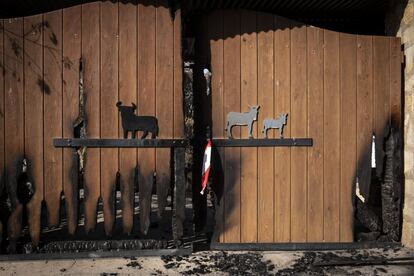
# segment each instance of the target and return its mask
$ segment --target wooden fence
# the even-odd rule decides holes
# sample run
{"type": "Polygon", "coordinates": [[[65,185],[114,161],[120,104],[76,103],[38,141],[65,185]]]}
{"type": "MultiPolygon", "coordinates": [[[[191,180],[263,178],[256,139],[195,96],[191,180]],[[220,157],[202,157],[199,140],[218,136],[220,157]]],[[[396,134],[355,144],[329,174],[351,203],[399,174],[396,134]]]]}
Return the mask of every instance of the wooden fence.
{"type": "MultiPolygon", "coordinates": [[[[182,97],[181,25],[179,11],[173,22],[166,1],[118,2],[110,1],[89,3],[29,17],[0,20],[0,64],[3,72],[0,76],[0,165],[2,172],[2,183],[6,183],[12,198],[13,210],[9,225],[9,238],[13,241],[19,237],[21,230],[22,205],[15,198],[16,178],[16,162],[25,155],[29,160],[36,191],[33,199],[28,206],[28,219],[30,235],[35,245],[39,243],[41,207],[42,201],[46,203],[48,226],[59,225],[61,194],[64,195],[69,233],[74,234],[78,224],[78,191],[73,150],[53,148],[52,138],[73,137],[74,133],[73,125],[79,113],[79,58],[83,57],[85,69],[84,82],[86,94],[87,130],[89,138],[121,138],[122,134],[116,102],[121,101],[129,106],[132,102],[138,105],[137,113],[158,116],[160,138],[183,138],[182,97]]],[[[88,149],[84,180],[85,229],[86,233],[94,229],[96,222],[96,210],[99,198],[102,200],[106,235],[111,235],[115,217],[113,201],[115,191],[116,173],[120,171],[122,202],[122,221],[124,233],[130,234],[133,227],[135,170],[138,165],[140,200],[147,200],[147,207],[141,214],[141,230],[148,229],[148,220],[154,171],[156,175],[160,216],[164,207],[170,182],[170,153],[168,149],[88,149]]]]}
{"type": "MultiPolygon", "coordinates": [[[[220,243],[271,242],[353,242],[353,189],[357,176],[364,195],[368,196],[371,168],[371,140],[374,132],[376,136],[377,174],[382,175],[383,141],[391,120],[396,128],[401,128],[401,43],[399,38],[345,34],[308,26],[273,15],[240,10],[222,10],[213,12],[205,17],[197,32],[199,41],[196,47],[198,80],[203,83],[201,72],[203,66],[211,66],[212,76],[211,112],[202,119],[207,124],[212,124],[213,138],[225,137],[225,116],[230,111],[248,111],[248,105],[260,105],[258,120],[254,127],[254,137],[262,137],[263,119],[275,118],[282,113],[289,113],[284,137],[313,138],[313,148],[233,148],[219,149],[224,177],[224,192],[220,201],[217,219],[220,243]]],[[[247,127],[232,130],[235,137],[248,138],[247,127]]],[[[277,132],[269,131],[269,137],[278,137],[277,132]]],[[[208,102],[207,96],[200,96],[204,102],[208,102]]]]}

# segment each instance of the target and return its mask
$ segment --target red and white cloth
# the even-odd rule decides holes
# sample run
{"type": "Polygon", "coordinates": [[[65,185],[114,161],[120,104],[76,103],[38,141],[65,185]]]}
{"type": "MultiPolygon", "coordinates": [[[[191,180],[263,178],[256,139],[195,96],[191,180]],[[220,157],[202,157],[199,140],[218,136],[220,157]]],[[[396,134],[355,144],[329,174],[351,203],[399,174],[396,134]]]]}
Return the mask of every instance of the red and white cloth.
{"type": "Polygon", "coordinates": [[[203,195],[204,193],[204,191],[207,186],[209,176],[211,165],[211,156],[212,144],[210,139],[208,139],[207,145],[206,145],[204,153],[202,171],[202,181],[201,186],[202,184],[202,189],[200,193],[203,195]]]}

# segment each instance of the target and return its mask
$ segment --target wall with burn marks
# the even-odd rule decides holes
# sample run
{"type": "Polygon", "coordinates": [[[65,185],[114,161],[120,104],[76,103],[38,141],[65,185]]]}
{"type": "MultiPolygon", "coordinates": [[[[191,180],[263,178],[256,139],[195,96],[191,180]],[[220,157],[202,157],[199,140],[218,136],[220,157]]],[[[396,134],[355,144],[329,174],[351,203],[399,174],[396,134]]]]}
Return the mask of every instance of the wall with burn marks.
{"type": "MultiPolygon", "coordinates": [[[[12,195],[16,182],[16,163],[24,154],[30,161],[30,168],[36,190],[33,200],[28,204],[28,220],[30,236],[36,246],[39,242],[41,223],[41,214],[47,213],[47,226],[59,226],[64,221],[70,234],[76,234],[78,224],[78,209],[83,205],[85,211],[79,217],[85,216],[85,233],[93,232],[97,221],[97,204],[102,201],[106,234],[112,237],[116,212],[113,207],[117,178],[120,184],[123,233],[130,234],[137,225],[134,221],[137,204],[134,194],[137,167],[139,171],[140,204],[147,200],[146,206],[140,206],[142,220],[148,220],[153,182],[157,186],[159,209],[158,215],[162,216],[170,183],[170,153],[168,149],[88,149],[83,180],[79,181],[76,157],[72,149],[58,149],[53,147],[52,138],[71,137],[75,135],[74,124],[79,114],[79,59],[83,58],[83,77],[86,96],[87,136],[91,138],[122,138],[122,130],[116,102],[121,101],[126,105],[136,104],[138,115],[158,116],[160,138],[179,138],[183,136],[182,102],[181,25],[179,11],[173,20],[166,0],[132,0],[128,1],[98,1],[27,17],[0,20],[0,140],[0,165],[1,185],[6,184],[12,200],[12,218],[9,222],[9,234],[11,242],[20,237],[22,208],[12,195]],[[61,217],[60,207],[64,198],[66,216],[61,217]],[[42,202],[47,209],[42,211],[42,202]],[[144,191],[149,191],[146,196],[142,195],[144,191]],[[85,193],[77,193],[82,188],[85,193]],[[156,171],[156,183],[153,178],[156,171]]],[[[148,231],[148,225],[141,224],[142,233],[148,231]]]]}

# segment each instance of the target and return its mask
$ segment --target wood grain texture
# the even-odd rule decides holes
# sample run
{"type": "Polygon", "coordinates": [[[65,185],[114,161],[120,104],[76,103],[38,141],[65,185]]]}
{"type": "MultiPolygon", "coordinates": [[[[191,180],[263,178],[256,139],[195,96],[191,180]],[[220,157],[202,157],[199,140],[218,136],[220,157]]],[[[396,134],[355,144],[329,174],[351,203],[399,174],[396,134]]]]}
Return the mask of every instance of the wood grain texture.
{"type": "MultiPolygon", "coordinates": [[[[224,123],[225,119],[224,110],[224,50],[223,27],[224,20],[223,17],[223,11],[214,11],[208,18],[208,33],[210,41],[211,61],[211,69],[214,74],[214,76],[211,81],[212,99],[212,137],[225,138],[224,123]]],[[[224,229],[225,225],[224,220],[224,214],[225,196],[223,192],[224,181],[222,172],[225,159],[224,153],[224,149],[217,149],[214,162],[215,166],[212,172],[213,185],[217,186],[217,195],[215,225],[215,237],[217,241],[224,242],[224,229]]]]}
{"type": "Polygon", "coordinates": [[[374,132],[376,137],[375,144],[376,170],[377,176],[382,176],[383,172],[384,156],[385,158],[384,143],[385,137],[387,136],[390,122],[390,85],[389,87],[390,79],[390,51],[389,38],[385,37],[373,36],[373,78],[374,100],[374,132]]]}
{"type": "Polygon", "coordinates": [[[173,80],[174,84],[173,109],[174,112],[173,117],[173,138],[184,138],[184,120],[183,99],[182,80],[183,76],[182,72],[183,64],[181,49],[181,39],[182,35],[181,30],[182,26],[181,21],[181,10],[178,10],[173,24],[173,33],[174,31],[173,43],[174,47],[173,52],[173,80]]]}
{"type": "Polygon", "coordinates": [[[23,66],[24,62],[23,35],[23,21],[20,17],[19,19],[11,19],[4,22],[4,67],[5,71],[4,78],[4,84],[5,98],[4,96],[5,129],[7,133],[5,137],[6,186],[12,206],[12,213],[8,222],[8,237],[10,241],[10,250],[13,252],[15,248],[15,244],[21,233],[22,206],[18,201],[16,197],[16,181],[18,161],[21,159],[24,153],[24,91],[23,66]]]}
{"type": "MultiPolygon", "coordinates": [[[[139,53],[138,58],[138,69],[139,73],[138,80],[138,105],[140,109],[140,114],[151,115],[155,116],[156,110],[155,101],[156,79],[156,16],[156,11],[155,7],[148,5],[148,2],[143,2],[138,7],[138,35],[139,33],[138,42],[139,53]]],[[[151,197],[153,182],[153,178],[156,162],[154,149],[140,149],[138,156],[139,175],[140,225],[141,233],[147,234],[150,224],[151,202],[151,197]]]]}
{"type": "MultiPolygon", "coordinates": [[[[87,135],[91,138],[100,138],[100,132],[100,58],[99,54],[100,48],[100,34],[99,30],[100,26],[99,19],[100,21],[100,4],[99,2],[82,5],[82,51],[84,59],[84,85],[87,96],[86,104],[87,124],[87,135]]],[[[97,205],[100,194],[100,149],[88,149],[84,177],[84,187],[85,195],[84,199],[85,221],[85,232],[89,233],[94,230],[96,224],[97,214],[97,205]]]]}
{"type": "MultiPolygon", "coordinates": [[[[257,202],[258,194],[257,179],[258,175],[257,168],[257,148],[241,148],[241,226],[241,241],[246,243],[257,242],[258,238],[258,209],[257,202]]],[[[257,105],[258,77],[257,73],[258,63],[257,57],[258,51],[256,28],[256,23],[257,17],[256,12],[246,11],[242,11],[241,16],[243,19],[241,23],[241,104],[242,109],[251,106],[257,105]]],[[[258,122],[254,122],[252,134],[256,139],[259,135],[258,128],[258,122]]],[[[241,134],[241,138],[248,138],[249,136],[245,128],[241,134]]]]}
{"type": "MultiPolygon", "coordinates": [[[[289,121],[291,128],[291,137],[307,137],[307,131],[306,126],[307,120],[307,87],[306,89],[307,75],[306,55],[307,47],[307,39],[306,26],[291,28],[291,115],[289,121]]],[[[307,148],[292,148],[291,153],[291,241],[296,242],[302,242],[306,241],[307,227],[307,185],[307,148]]]]}
{"type": "Polygon", "coordinates": [[[27,205],[29,230],[32,242],[34,246],[38,246],[40,235],[40,226],[41,202],[43,198],[43,99],[44,87],[42,83],[43,77],[43,45],[42,14],[37,16],[27,17],[24,20],[24,51],[25,55],[24,64],[24,72],[25,112],[25,157],[29,160],[30,172],[33,182],[35,193],[32,199],[27,205]]]}
{"type": "Polygon", "coordinates": [[[57,137],[62,137],[62,11],[54,11],[44,15],[44,21],[48,23],[44,31],[44,50],[43,54],[44,62],[44,83],[45,87],[44,100],[44,160],[44,183],[45,199],[47,210],[49,226],[58,226],[60,219],[60,198],[62,190],[62,149],[53,148],[52,138],[57,137]]]}
{"type": "MultiPolygon", "coordinates": [[[[118,137],[118,111],[115,104],[118,100],[118,55],[113,54],[119,52],[118,43],[118,3],[105,2],[101,4],[100,23],[101,21],[101,50],[100,54],[101,64],[100,70],[101,80],[100,108],[102,112],[100,118],[101,138],[114,138],[118,137]]],[[[115,220],[115,194],[116,174],[118,170],[118,159],[119,149],[101,149],[101,196],[103,205],[104,221],[104,228],[107,236],[112,236],[112,233],[115,220]]]]}
{"type": "MultiPolygon", "coordinates": [[[[274,45],[274,60],[275,66],[274,71],[275,75],[274,82],[274,103],[275,107],[274,114],[275,117],[282,113],[288,113],[287,124],[284,129],[284,137],[291,137],[291,126],[290,122],[291,112],[291,62],[290,64],[291,54],[290,31],[291,22],[284,18],[275,16],[274,45]]],[[[290,232],[291,224],[290,222],[291,210],[290,206],[291,202],[291,167],[290,163],[291,157],[291,148],[275,148],[274,179],[274,242],[289,242],[291,237],[290,232]]]]}
{"type": "Polygon", "coordinates": [[[341,114],[340,116],[341,100],[339,86],[339,33],[324,30],[324,37],[325,44],[324,53],[324,145],[324,241],[339,241],[339,220],[340,212],[339,203],[340,181],[340,142],[340,126],[341,114]]]}
{"type": "MultiPolygon", "coordinates": [[[[266,14],[256,16],[255,12],[218,10],[209,14],[204,34],[208,36],[210,49],[206,48],[202,58],[211,57],[213,137],[223,139],[225,118],[228,111],[245,111],[258,100],[262,105],[254,131],[255,137],[261,136],[261,125],[265,117],[274,118],[283,113],[289,114],[284,137],[310,137],[315,142],[311,148],[280,148],[259,150],[272,154],[259,156],[255,148],[216,149],[213,162],[222,166],[224,194],[218,203],[216,236],[222,242],[352,241],[352,186],[357,178],[363,194],[368,197],[371,169],[371,138],[374,131],[377,136],[377,161],[382,158],[381,140],[390,121],[402,129],[401,108],[401,52],[400,39],[342,34],[318,29],[266,14]]],[[[138,114],[157,115],[160,123],[160,137],[183,137],[182,96],[181,24],[178,13],[174,22],[170,18],[164,2],[145,1],[138,3],[99,2],[64,9],[43,15],[1,21],[6,29],[0,36],[0,62],[4,71],[0,78],[0,170],[8,173],[7,186],[11,195],[14,210],[10,219],[9,237],[12,247],[20,235],[22,207],[15,198],[17,160],[26,154],[30,161],[36,187],[36,194],[29,207],[29,229],[33,244],[39,243],[40,223],[40,201],[45,197],[51,226],[59,223],[60,192],[64,192],[69,234],[76,234],[78,203],[76,165],[72,149],[55,149],[51,144],[52,137],[73,137],[73,123],[78,114],[79,58],[83,55],[85,62],[85,89],[87,93],[88,137],[116,138],[120,135],[119,116],[114,103],[119,99],[128,105],[132,101],[138,104],[138,114]],[[41,22],[44,17],[43,29],[33,30],[33,26],[41,22]]],[[[90,233],[96,223],[96,205],[100,195],[103,200],[106,235],[111,235],[115,211],[112,204],[116,172],[120,163],[124,205],[124,232],[132,233],[134,205],[134,170],[139,160],[139,171],[141,231],[147,233],[150,223],[153,174],[157,170],[159,200],[163,203],[169,175],[169,153],[150,149],[124,151],[119,160],[117,149],[88,149],[86,175],[86,228],[90,233]]],[[[234,137],[246,137],[246,127],[234,127],[234,137]]]]}
{"type": "Polygon", "coordinates": [[[323,52],[324,34],[322,29],[311,27],[307,27],[307,39],[308,43],[307,54],[307,66],[312,69],[308,71],[308,119],[307,123],[308,137],[312,137],[313,141],[313,146],[308,149],[308,192],[307,197],[308,205],[307,207],[308,211],[307,216],[308,226],[307,241],[312,242],[322,242],[324,230],[323,226],[324,222],[323,210],[324,202],[323,196],[324,192],[324,166],[323,162],[324,144],[324,139],[323,135],[324,127],[324,111],[322,107],[324,104],[323,84],[324,72],[324,56],[323,52]]]}
{"type": "MultiPolygon", "coordinates": [[[[81,55],[81,34],[82,36],[81,21],[82,15],[81,10],[81,6],[75,6],[75,7],[64,9],[63,14],[63,93],[63,137],[74,137],[74,130],[73,126],[79,113],[79,62],[81,55]]],[[[78,165],[76,152],[72,149],[63,149],[63,190],[65,198],[66,217],[68,225],[68,231],[70,235],[74,235],[76,231],[78,222],[78,165]]]]}
{"type": "Polygon", "coordinates": [[[368,200],[369,190],[369,186],[371,182],[371,146],[373,130],[373,91],[372,82],[373,78],[372,67],[372,37],[364,36],[358,36],[357,39],[357,113],[357,165],[357,175],[360,189],[363,196],[368,200]]]}
{"type": "Polygon", "coordinates": [[[391,119],[392,125],[402,132],[402,127],[403,120],[401,115],[402,113],[402,101],[401,97],[402,92],[401,83],[401,73],[402,69],[401,60],[401,38],[390,38],[390,91],[391,95],[390,98],[391,119]]]}
{"type": "MultiPolygon", "coordinates": [[[[119,6],[119,91],[119,100],[125,105],[130,105],[134,102],[138,106],[136,113],[140,115],[146,114],[144,110],[144,104],[137,100],[137,29],[137,11],[134,3],[120,3],[119,6]]],[[[122,216],[123,232],[130,235],[133,227],[134,203],[134,182],[137,154],[137,149],[120,149],[120,162],[121,184],[122,216]]]]}
{"type": "MultiPolygon", "coordinates": [[[[1,66],[0,71],[0,187],[1,191],[0,194],[4,193],[6,181],[5,176],[6,169],[5,164],[5,107],[4,103],[5,97],[4,83],[5,79],[4,46],[4,23],[3,19],[0,19],[0,51],[1,49],[0,58],[0,62],[1,66]]],[[[3,235],[3,232],[6,231],[4,222],[0,220],[0,235],[3,235]]]]}
{"type": "MultiPolygon", "coordinates": [[[[274,115],[274,93],[273,89],[274,81],[274,51],[273,44],[274,40],[273,33],[274,18],[271,14],[258,13],[257,22],[257,26],[258,32],[257,36],[258,44],[258,55],[257,53],[258,63],[258,103],[260,106],[259,112],[260,116],[258,122],[258,129],[263,130],[263,120],[266,118],[272,119],[274,115]]],[[[274,148],[258,148],[258,242],[273,242],[274,226],[273,220],[274,216],[274,176],[273,172],[274,168],[274,148]]],[[[275,137],[272,130],[269,130],[268,137],[271,138],[275,137]]]]}
{"type": "MultiPolygon", "coordinates": [[[[226,72],[224,75],[224,115],[231,111],[240,112],[240,39],[240,12],[232,10],[224,12],[224,28],[223,32],[225,37],[224,44],[224,71],[226,72]]],[[[225,148],[225,163],[224,167],[225,191],[225,223],[224,242],[240,242],[240,148],[225,148]]],[[[234,127],[232,132],[234,138],[240,138],[240,127],[234,127]]]]}
{"type": "Polygon", "coordinates": [[[353,221],[354,217],[354,211],[352,202],[354,194],[353,190],[355,179],[357,151],[356,140],[356,124],[357,120],[356,116],[357,84],[357,52],[356,35],[340,34],[340,84],[341,106],[341,119],[340,123],[341,129],[341,150],[340,154],[341,158],[341,167],[340,204],[340,233],[339,240],[342,242],[352,242],[354,234],[353,231],[354,225],[353,221]]]}
{"type": "MultiPolygon", "coordinates": [[[[166,0],[158,1],[161,6],[156,9],[156,86],[155,96],[156,108],[156,116],[158,120],[159,128],[159,138],[172,138],[174,125],[172,120],[174,117],[173,100],[174,92],[174,58],[173,53],[174,47],[170,47],[174,44],[174,25],[168,9],[166,0]]],[[[158,210],[158,218],[163,215],[167,202],[167,198],[171,181],[170,166],[170,149],[156,149],[156,178],[158,210]]]]}

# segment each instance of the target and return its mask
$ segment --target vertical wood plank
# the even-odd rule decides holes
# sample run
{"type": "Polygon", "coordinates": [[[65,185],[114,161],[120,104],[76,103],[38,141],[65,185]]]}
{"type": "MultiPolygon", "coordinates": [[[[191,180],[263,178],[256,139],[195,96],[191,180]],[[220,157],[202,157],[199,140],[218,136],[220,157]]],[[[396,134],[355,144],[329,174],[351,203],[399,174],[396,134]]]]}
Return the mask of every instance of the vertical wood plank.
{"type": "Polygon", "coordinates": [[[340,155],[340,118],[341,99],[339,91],[339,36],[337,32],[325,31],[324,36],[325,45],[324,50],[324,140],[324,240],[330,242],[335,242],[339,241],[339,227],[340,211],[339,207],[340,177],[341,164],[340,155]]]}
{"type": "Polygon", "coordinates": [[[396,127],[402,134],[402,124],[403,120],[402,115],[402,103],[401,96],[402,92],[401,85],[401,74],[402,70],[401,59],[401,38],[390,38],[390,88],[391,98],[390,102],[391,106],[391,120],[393,127],[396,127]]]}
{"type": "MultiPolygon", "coordinates": [[[[307,47],[307,39],[306,26],[296,27],[291,29],[291,114],[290,118],[291,130],[291,137],[307,137],[307,132],[306,126],[307,122],[307,91],[306,87],[307,77],[306,55],[307,47]]],[[[306,241],[307,225],[307,197],[307,189],[306,185],[307,181],[307,148],[292,148],[291,153],[291,241],[296,242],[301,242],[306,241]]]]}
{"type": "MultiPolygon", "coordinates": [[[[0,19],[0,52],[1,50],[0,57],[0,187],[1,191],[0,194],[4,193],[5,181],[6,181],[5,176],[6,167],[5,166],[5,143],[4,145],[5,139],[5,107],[4,103],[5,97],[4,83],[5,79],[5,62],[4,57],[5,51],[4,44],[4,23],[3,19],[0,19]]],[[[7,230],[4,229],[5,225],[0,220],[0,235],[3,236],[3,232],[7,230]]]]}
{"type": "Polygon", "coordinates": [[[390,38],[390,88],[391,98],[390,102],[391,106],[391,117],[392,125],[398,129],[401,134],[402,128],[402,103],[401,96],[402,92],[401,85],[401,74],[402,70],[401,59],[401,38],[390,38]]]}
{"type": "Polygon", "coordinates": [[[382,176],[385,153],[384,150],[384,140],[388,133],[388,128],[390,121],[390,92],[389,88],[390,74],[389,68],[390,64],[390,51],[389,38],[385,37],[375,36],[373,38],[373,81],[374,105],[375,103],[374,112],[374,131],[376,136],[375,145],[376,167],[376,174],[380,177],[382,176]]]}
{"type": "MultiPolygon", "coordinates": [[[[137,11],[134,3],[119,3],[119,33],[120,37],[119,46],[119,98],[123,105],[131,105],[131,103],[137,103],[137,15],[137,11]]],[[[136,149],[120,149],[120,164],[121,182],[122,214],[123,232],[130,235],[133,227],[134,201],[134,174],[137,160],[136,149]]],[[[144,105],[138,101],[136,113],[140,115],[144,115],[144,105]]]]}
{"type": "Polygon", "coordinates": [[[358,36],[357,39],[357,109],[357,158],[358,162],[357,175],[360,189],[363,196],[368,200],[369,186],[371,182],[371,142],[373,130],[373,97],[372,82],[373,78],[372,67],[372,37],[364,36],[358,36]]]}
{"type": "MultiPolygon", "coordinates": [[[[173,62],[173,49],[174,29],[174,25],[167,6],[168,4],[166,0],[159,0],[159,6],[156,10],[156,93],[155,97],[156,107],[156,117],[158,118],[159,130],[159,138],[172,138],[174,125],[173,122],[174,85],[173,62]]],[[[170,149],[156,149],[156,176],[158,211],[158,216],[161,217],[164,211],[167,201],[168,192],[170,185],[170,149]]]]}
{"type": "MultiPolygon", "coordinates": [[[[231,10],[224,12],[224,64],[224,114],[233,111],[240,112],[240,18],[240,11],[231,10]]],[[[225,163],[224,167],[225,181],[225,230],[224,241],[228,243],[233,242],[240,242],[240,148],[225,148],[225,163]]],[[[240,127],[233,127],[233,137],[240,138],[240,127]]]]}
{"type": "MultiPolygon", "coordinates": [[[[74,131],[73,125],[79,113],[79,62],[81,55],[81,37],[82,33],[81,26],[81,6],[64,9],[63,14],[63,103],[63,137],[74,137],[74,131]]],[[[78,164],[76,152],[72,149],[63,149],[63,188],[65,199],[65,206],[67,217],[68,229],[69,235],[74,235],[76,231],[78,222],[78,164]]]]}
{"type": "Polygon", "coordinates": [[[323,30],[315,27],[309,27],[307,30],[307,36],[308,46],[307,51],[308,73],[308,137],[313,137],[313,146],[308,149],[308,199],[307,214],[308,226],[307,241],[312,242],[323,242],[323,222],[324,218],[323,213],[323,198],[324,188],[323,183],[324,171],[323,162],[324,140],[323,133],[324,125],[323,101],[323,84],[324,70],[323,47],[324,39],[323,30]]]}
{"type": "MultiPolygon", "coordinates": [[[[84,84],[87,95],[86,106],[86,113],[88,118],[87,129],[87,135],[91,138],[99,138],[100,136],[100,54],[100,20],[99,16],[100,8],[100,3],[89,3],[82,6],[82,51],[84,59],[84,84]]],[[[85,218],[85,232],[88,233],[94,230],[96,224],[98,199],[100,195],[100,149],[87,149],[87,159],[85,167],[84,182],[84,186],[85,196],[84,200],[85,218]]]]}
{"type": "Polygon", "coordinates": [[[12,206],[12,213],[8,222],[8,234],[10,242],[10,249],[14,251],[16,241],[20,235],[21,229],[22,206],[18,201],[16,197],[16,175],[17,161],[24,155],[24,97],[23,86],[24,82],[23,75],[23,58],[24,54],[23,47],[23,22],[22,18],[5,20],[4,31],[4,67],[5,71],[4,80],[5,96],[4,100],[5,128],[5,152],[6,174],[6,184],[12,206]]]}
{"type": "MultiPolygon", "coordinates": [[[[225,119],[224,110],[224,51],[223,28],[223,10],[218,10],[209,15],[208,20],[208,28],[210,41],[211,61],[211,69],[214,74],[211,81],[212,99],[212,137],[225,138],[224,123],[225,119]]],[[[217,238],[220,242],[224,242],[224,215],[225,195],[222,188],[224,185],[222,172],[223,168],[221,166],[225,164],[224,148],[218,148],[215,156],[217,160],[213,160],[215,166],[212,172],[215,185],[217,184],[218,196],[217,200],[216,221],[215,229],[217,238]]]]}
{"type": "MultiPolygon", "coordinates": [[[[155,84],[156,78],[155,74],[156,70],[155,66],[156,54],[156,11],[155,7],[150,5],[152,2],[144,1],[138,5],[138,36],[138,46],[139,50],[138,57],[138,105],[140,109],[139,114],[155,116],[155,84]]],[[[146,234],[150,225],[151,199],[153,176],[155,165],[155,149],[139,149],[138,162],[140,177],[139,176],[140,224],[140,228],[142,233],[146,234]]]]}
{"type": "Polygon", "coordinates": [[[31,177],[33,178],[35,193],[31,201],[27,204],[29,230],[33,245],[37,246],[39,242],[40,230],[41,202],[43,199],[43,94],[44,90],[43,67],[43,41],[42,14],[35,16],[24,18],[24,51],[25,55],[24,64],[24,70],[25,112],[25,153],[26,157],[29,161],[31,177]]]}
{"type": "MultiPolygon", "coordinates": [[[[273,98],[274,71],[273,40],[274,42],[273,31],[274,19],[272,15],[263,13],[257,13],[257,22],[258,66],[258,103],[260,106],[259,112],[261,120],[258,120],[258,129],[263,130],[263,119],[267,118],[272,119],[274,115],[274,96],[273,98]]],[[[258,242],[272,242],[274,231],[273,227],[274,209],[274,204],[273,200],[274,194],[274,176],[273,172],[274,166],[274,152],[273,148],[258,148],[258,242]]],[[[268,135],[269,139],[275,137],[272,130],[269,130],[268,135]]]]}
{"type": "Polygon", "coordinates": [[[341,174],[340,197],[340,242],[353,242],[353,216],[354,214],[352,201],[354,194],[352,187],[355,180],[356,164],[356,112],[356,108],[357,72],[357,58],[356,54],[357,48],[355,35],[345,34],[340,34],[340,83],[341,105],[341,150],[340,154],[341,158],[341,174]]]}
{"type": "Polygon", "coordinates": [[[62,190],[62,149],[54,148],[52,142],[53,137],[62,137],[62,11],[60,10],[44,14],[44,50],[43,54],[44,58],[44,84],[45,88],[44,99],[44,174],[45,195],[44,196],[46,203],[49,226],[55,226],[59,224],[60,214],[60,198],[62,190]]]}
{"type": "MultiPolygon", "coordinates": [[[[291,71],[290,55],[291,51],[290,36],[290,21],[281,17],[275,16],[274,52],[275,72],[275,98],[274,96],[275,108],[274,115],[276,116],[281,113],[288,113],[287,125],[284,128],[284,137],[291,137],[291,126],[290,122],[291,114],[291,89],[290,85],[291,81],[290,71],[291,71]]],[[[291,171],[290,167],[291,153],[291,148],[275,148],[275,164],[274,173],[275,177],[274,196],[274,242],[286,242],[290,241],[291,192],[291,171]]]]}
{"type": "Polygon", "coordinates": [[[173,54],[174,61],[173,59],[174,69],[173,68],[174,76],[174,92],[173,101],[174,119],[173,126],[174,138],[184,138],[184,121],[183,100],[182,79],[183,63],[181,49],[182,49],[181,44],[181,10],[177,10],[173,28],[174,35],[173,42],[174,47],[173,54]]]}
{"type": "MultiPolygon", "coordinates": [[[[242,148],[241,151],[241,225],[241,242],[257,242],[258,235],[257,204],[257,175],[257,148],[242,148]]],[[[257,87],[258,83],[257,68],[258,67],[257,52],[256,12],[246,11],[242,11],[241,16],[243,19],[241,23],[241,104],[242,109],[257,105],[257,87]]],[[[258,136],[257,126],[258,122],[254,122],[252,134],[256,139],[258,136]]],[[[248,138],[249,136],[245,128],[241,134],[241,138],[248,138]]]]}
{"type": "MultiPolygon", "coordinates": [[[[101,12],[100,16],[101,26],[101,69],[100,67],[101,75],[101,115],[100,120],[101,134],[101,138],[114,138],[118,137],[118,111],[115,104],[118,100],[118,20],[118,3],[105,2],[101,4],[101,12]]],[[[101,194],[103,206],[105,234],[111,237],[115,219],[115,190],[116,174],[118,170],[118,159],[119,149],[101,149],[101,194]]]]}

